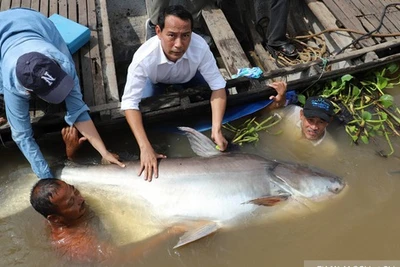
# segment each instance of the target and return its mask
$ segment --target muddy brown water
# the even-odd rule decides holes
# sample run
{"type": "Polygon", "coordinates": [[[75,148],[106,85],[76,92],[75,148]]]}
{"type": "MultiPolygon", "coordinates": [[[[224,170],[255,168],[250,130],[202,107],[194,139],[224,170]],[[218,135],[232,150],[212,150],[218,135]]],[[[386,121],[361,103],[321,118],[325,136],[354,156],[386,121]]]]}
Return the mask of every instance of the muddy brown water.
{"type": "MultiPolygon", "coordinates": [[[[172,250],[178,238],[171,238],[158,247],[149,250],[135,263],[123,264],[117,261],[111,263],[112,266],[206,266],[303,266],[304,260],[399,260],[400,240],[399,222],[400,184],[400,143],[398,139],[394,139],[395,154],[388,158],[377,156],[376,151],[386,147],[384,142],[356,146],[352,144],[340,124],[334,123],[328,127],[335,140],[337,151],[332,155],[314,148],[298,150],[295,143],[283,139],[281,135],[263,134],[258,145],[241,147],[242,151],[278,159],[306,163],[331,171],[343,177],[348,182],[348,188],[339,198],[326,201],[315,209],[284,209],[258,224],[244,223],[244,227],[219,232],[178,250],[172,250]]],[[[51,249],[44,221],[29,205],[29,190],[36,180],[23,156],[15,146],[0,149],[0,175],[0,266],[71,266],[71,264],[60,259],[51,249]]],[[[84,196],[99,215],[113,242],[120,245],[136,242],[152,233],[151,230],[143,228],[143,221],[152,218],[147,218],[144,211],[130,207],[123,195],[99,187],[97,191],[80,188],[84,196]],[[141,224],[138,232],[139,220],[141,224]]],[[[123,128],[106,129],[102,134],[110,149],[129,159],[135,159],[139,153],[129,129],[123,128]]],[[[153,131],[151,137],[158,151],[162,151],[171,156],[193,156],[185,137],[176,134],[153,131]]],[[[38,140],[43,152],[49,161],[55,163],[63,160],[63,146],[60,136],[56,134],[38,140]]],[[[89,163],[98,162],[99,158],[88,144],[82,148],[79,159],[89,163]]]]}

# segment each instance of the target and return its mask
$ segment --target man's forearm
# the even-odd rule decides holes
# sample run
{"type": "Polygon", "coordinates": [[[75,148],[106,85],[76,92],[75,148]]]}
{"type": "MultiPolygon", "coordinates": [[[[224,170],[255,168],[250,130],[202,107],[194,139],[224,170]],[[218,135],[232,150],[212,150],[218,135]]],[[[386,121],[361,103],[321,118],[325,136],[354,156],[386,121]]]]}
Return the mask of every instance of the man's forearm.
{"type": "Polygon", "coordinates": [[[212,120],[212,125],[213,129],[217,130],[221,130],[222,122],[225,111],[227,99],[226,92],[224,88],[222,89],[216,90],[212,92],[211,98],[212,120]]]}
{"type": "Polygon", "coordinates": [[[139,110],[131,109],[129,110],[125,110],[125,115],[128,123],[135,137],[139,147],[141,149],[147,146],[151,146],[144,128],[143,123],[141,112],[139,110]]]}
{"type": "Polygon", "coordinates": [[[96,150],[104,157],[104,155],[108,152],[96,128],[92,120],[87,120],[89,121],[76,122],[74,125],[83,136],[87,138],[87,139],[96,150]]]}
{"type": "Polygon", "coordinates": [[[49,166],[42,154],[39,147],[32,136],[25,136],[25,133],[17,134],[13,133],[13,140],[15,141],[19,148],[31,165],[31,167],[34,172],[40,179],[45,178],[52,178],[54,177],[50,170],[49,166]]]}

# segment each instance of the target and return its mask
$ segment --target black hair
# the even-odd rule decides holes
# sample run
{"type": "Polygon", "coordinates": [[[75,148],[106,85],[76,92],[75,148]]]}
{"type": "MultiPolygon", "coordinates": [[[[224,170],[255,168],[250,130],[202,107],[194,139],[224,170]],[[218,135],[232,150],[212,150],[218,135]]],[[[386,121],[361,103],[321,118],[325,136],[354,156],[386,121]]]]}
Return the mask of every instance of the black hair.
{"type": "Polygon", "coordinates": [[[30,202],[32,206],[38,213],[42,214],[45,218],[49,215],[57,214],[58,210],[56,205],[53,204],[49,199],[58,191],[61,186],[60,182],[61,180],[54,178],[49,178],[47,179],[42,179],[37,182],[32,188],[30,198],[30,202]]]}
{"type": "Polygon", "coordinates": [[[193,18],[192,14],[188,11],[181,5],[172,5],[167,7],[162,11],[160,12],[158,20],[158,26],[160,27],[161,31],[164,29],[165,25],[165,18],[170,15],[175,16],[181,19],[181,20],[188,21],[188,19],[191,23],[191,30],[193,30],[193,18]]]}

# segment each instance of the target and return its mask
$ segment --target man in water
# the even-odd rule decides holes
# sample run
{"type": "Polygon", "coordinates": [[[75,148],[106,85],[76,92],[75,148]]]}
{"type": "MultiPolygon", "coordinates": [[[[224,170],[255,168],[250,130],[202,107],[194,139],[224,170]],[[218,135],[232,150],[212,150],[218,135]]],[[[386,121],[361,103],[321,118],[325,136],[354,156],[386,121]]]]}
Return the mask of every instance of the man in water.
{"type": "Polygon", "coordinates": [[[136,244],[128,245],[119,248],[111,242],[109,238],[104,237],[104,231],[99,226],[99,219],[86,203],[85,200],[77,188],[61,180],[53,178],[39,180],[34,186],[31,192],[30,201],[34,209],[45,217],[49,226],[51,242],[56,251],[66,260],[78,263],[98,263],[110,260],[118,260],[118,262],[130,262],[139,258],[147,251],[175,235],[181,233],[185,230],[182,226],[173,226],[161,233],[142,242],[140,246],[136,244]]]}
{"type": "MultiPolygon", "coordinates": [[[[278,91],[277,99],[261,112],[269,114],[273,111],[283,119],[277,126],[282,132],[281,134],[270,138],[280,138],[279,142],[284,141],[287,148],[298,157],[313,157],[313,155],[323,153],[327,156],[334,155],[337,149],[337,144],[327,130],[328,125],[333,121],[334,111],[334,107],[331,101],[323,97],[317,96],[309,97],[306,101],[304,108],[293,104],[285,105],[286,100],[285,96],[286,90],[286,82],[283,86],[280,82],[280,86],[275,89],[278,91]]],[[[267,139],[269,143],[264,145],[270,147],[271,145],[271,140],[267,139]]]]}
{"type": "Polygon", "coordinates": [[[326,130],[327,127],[333,119],[334,111],[333,105],[330,100],[319,96],[308,97],[303,108],[296,105],[289,105],[282,109],[281,113],[283,114],[284,119],[292,125],[296,125],[296,130],[291,132],[298,138],[304,138],[310,141],[315,146],[320,145],[323,141],[331,138],[326,130]]]}

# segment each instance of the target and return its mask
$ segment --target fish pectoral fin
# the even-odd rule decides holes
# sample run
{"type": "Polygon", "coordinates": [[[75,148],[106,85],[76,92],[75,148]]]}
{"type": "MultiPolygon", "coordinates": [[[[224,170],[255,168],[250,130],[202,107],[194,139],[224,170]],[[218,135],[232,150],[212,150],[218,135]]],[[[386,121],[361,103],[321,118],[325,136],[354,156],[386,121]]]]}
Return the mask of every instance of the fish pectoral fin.
{"type": "Polygon", "coordinates": [[[215,232],[220,228],[216,222],[208,222],[208,223],[187,232],[183,235],[180,237],[178,242],[173,248],[175,249],[182,246],[200,239],[211,234],[215,232]]]}
{"type": "Polygon", "coordinates": [[[243,204],[253,204],[265,206],[275,206],[275,205],[287,200],[291,195],[289,194],[278,194],[280,195],[268,196],[258,198],[242,203],[243,204]]]}

